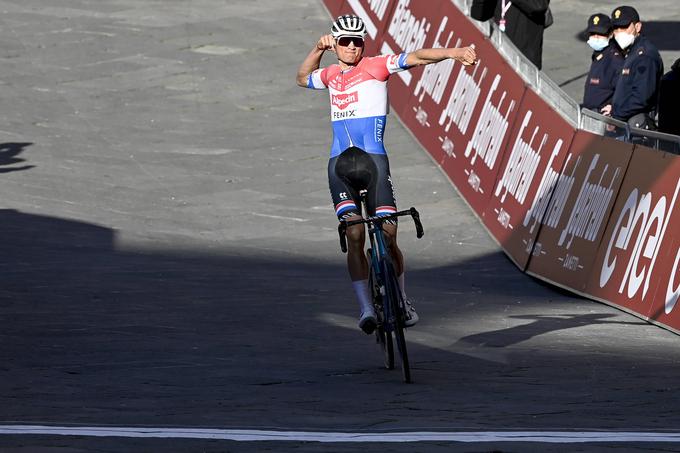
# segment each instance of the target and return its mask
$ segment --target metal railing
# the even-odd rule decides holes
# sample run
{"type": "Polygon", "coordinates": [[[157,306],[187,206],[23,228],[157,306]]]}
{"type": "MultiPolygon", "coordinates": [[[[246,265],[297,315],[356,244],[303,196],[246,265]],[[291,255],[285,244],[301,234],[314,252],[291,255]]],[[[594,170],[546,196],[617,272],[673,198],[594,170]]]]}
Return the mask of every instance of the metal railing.
{"type": "Polygon", "coordinates": [[[680,136],[674,135],[632,127],[626,122],[602,115],[598,113],[584,108],[582,109],[579,124],[579,129],[610,137],[629,143],[640,144],[652,148],[675,154],[680,154],[680,136]]]}

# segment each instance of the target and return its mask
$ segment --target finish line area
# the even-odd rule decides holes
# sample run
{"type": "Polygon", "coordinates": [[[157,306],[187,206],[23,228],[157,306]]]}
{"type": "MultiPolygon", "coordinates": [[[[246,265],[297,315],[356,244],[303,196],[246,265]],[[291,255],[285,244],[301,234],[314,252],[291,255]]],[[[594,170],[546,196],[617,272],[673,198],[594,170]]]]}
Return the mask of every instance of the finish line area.
{"type": "Polygon", "coordinates": [[[52,436],[66,436],[181,439],[206,439],[245,442],[265,441],[284,442],[357,443],[406,443],[429,442],[481,443],[553,443],[564,444],[587,443],[680,443],[680,433],[676,432],[572,431],[497,431],[417,432],[327,432],[229,429],[173,428],[118,427],[81,427],[21,425],[0,425],[0,436],[12,435],[31,436],[47,435],[52,436]]]}

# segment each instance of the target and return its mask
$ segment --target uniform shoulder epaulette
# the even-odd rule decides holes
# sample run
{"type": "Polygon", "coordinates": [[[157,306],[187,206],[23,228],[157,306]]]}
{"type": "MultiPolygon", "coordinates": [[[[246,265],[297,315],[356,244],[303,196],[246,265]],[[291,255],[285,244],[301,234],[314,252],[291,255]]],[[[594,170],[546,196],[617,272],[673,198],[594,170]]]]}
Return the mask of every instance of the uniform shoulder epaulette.
{"type": "Polygon", "coordinates": [[[600,53],[601,54],[597,55],[596,59],[597,61],[601,60],[604,56],[604,54],[600,53]]]}

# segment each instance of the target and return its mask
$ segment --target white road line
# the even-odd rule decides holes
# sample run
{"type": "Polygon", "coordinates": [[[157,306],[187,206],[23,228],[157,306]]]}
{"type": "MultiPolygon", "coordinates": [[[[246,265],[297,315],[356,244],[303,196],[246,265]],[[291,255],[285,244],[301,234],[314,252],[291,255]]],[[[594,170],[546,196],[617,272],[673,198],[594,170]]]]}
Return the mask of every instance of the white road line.
{"type": "Polygon", "coordinates": [[[373,433],[285,431],[262,430],[174,428],[115,427],[71,427],[19,425],[0,425],[0,435],[41,435],[64,436],[148,438],[212,439],[238,441],[279,441],[341,443],[395,443],[436,441],[441,442],[460,442],[469,443],[492,442],[578,443],[594,442],[623,443],[631,442],[642,443],[680,443],[680,432],[627,432],[605,431],[505,431],[443,432],[391,432],[373,433]]]}

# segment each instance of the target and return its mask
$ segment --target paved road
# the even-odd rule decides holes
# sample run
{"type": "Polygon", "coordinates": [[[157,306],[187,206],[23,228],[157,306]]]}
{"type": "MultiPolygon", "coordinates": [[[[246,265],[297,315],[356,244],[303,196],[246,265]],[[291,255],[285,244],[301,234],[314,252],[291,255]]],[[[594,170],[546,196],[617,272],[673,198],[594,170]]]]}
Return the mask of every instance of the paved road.
{"type": "MultiPolygon", "coordinates": [[[[181,1],[81,0],[77,1],[1,0],[0,5],[0,97],[4,100],[0,118],[0,424],[27,425],[303,430],[324,432],[553,430],[660,431],[679,428],[677,375],[680,371],[678,337],[617,310],[553,290],[515,270],[429,159],[395,119],[388,126],[387,139],[400,206],[418,206],[425,222],[426,237],[419,241],[405,222],[400,234],[408,265],[407,288],[415,299],[423,321],[409,333],[415,385],[402,385],[398,373],[380,369],[376,347],[355,326],[357,311],[338,245],[325,174],[329,132],[326,94],[298,89],[293,82],[298,63],[329,21],[317,0],[273,1],[181,1]]],[[[386,449],[393,451],[672,451],[675,444],[632,443],[580,444],[511,443],[329,444],[0,435],[0,452],[161,451],[345,451],[386,449]]]]}

